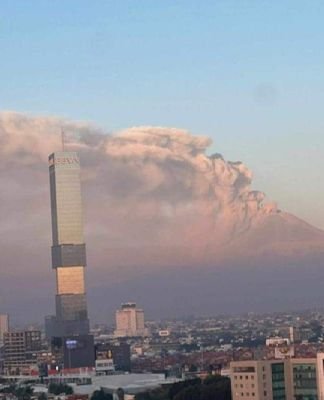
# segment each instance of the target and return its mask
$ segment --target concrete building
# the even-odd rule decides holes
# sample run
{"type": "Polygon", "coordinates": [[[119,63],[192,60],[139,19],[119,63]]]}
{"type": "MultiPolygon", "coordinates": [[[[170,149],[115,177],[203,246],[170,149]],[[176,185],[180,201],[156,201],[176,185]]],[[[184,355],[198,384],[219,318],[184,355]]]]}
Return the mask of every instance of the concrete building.
{"type": "Polygon", "coordinates": [[[4,333],[4,373],[17,375],[22,373],[34,365],[37,366],[37,352],[41,350],[41,331],[20,331],[18,332],[8,332],[4,333]]]}
{"type": "Polygon", "coordinates": [[[116,311],[116,329],[114,333],[115,337],[133,337],[148,336],[148,331],[145,327],[144,316],[144,310],[137,308],[136,303],[124,303],[119,310],[116,311]]]}
{"type": "Polygon", "coordinates": [[[63,358],[64,368],[69,369],[89,367],[95,367],[95,360],[94,339],[92,335],[76,335],[76,336],[63,337],[63,358]]]}
{"type": "Polygon", "coordinates": [[[298,400],[319,400],[319,392],[320,382],[317,375],[317,358],[297,358],[289,360],[287,369],[289,376],[288,376],[290,385],[291,385],[292,398],[298,400]]]}
{"type": "MultiPolygon", "coordinates": [[[[233,400],[249,400],[253,399],[258,400],[269,399],[273,399],[271,375],[271,363],[262,361],[242,361],[240,362],[232,362],[230,367],[231,371],[230,376],[231,376],[232,396],[233,400]]],[[[284,374],[281,378],[283,382],[282,386],[285,387],[284,374]]],[[[279,363],[280,366],[282,363],[279,363]]]]}
{"type": "Polygon", "coordinates": [[[91,368],[95,366],[95,356],[94,337],[91,335],[70,335],[72,336],[58,337],[53,337],[51,340],[51,352],[55,360],[57,366],[64,371],[68,371],[72,369],[85,368],[91,368]]]}
{"type": "MultiPolygon", "coordinates": [[[[121,388],[125,395],[125,400],[129,399],[134,399],[136,394],[141,393],[160,388],[164,385],[170,385],[182,380],[178,378],[166,378],[164,374],[143,373],[139,374],[132,374],[110,374],[98,376],[91,376],[91,384],[89,385],[81,384],[83,385],[73,385],[74,393],[77,394],[87,394],[90,398],[94,391],[102,389],[107,394],[112,394],[114,399],[118,398],[116,395],[121,388]]],[[[70,381],[64,380],[68,383],[70,381]]],[[[62,382],[64,378],[62,377],[62,382]]]]}
{"type": "Polygon", "coordinates": [[[95,370],[97,375],[109,375],[114,373],[115,371],[115,369],[114,364],[112,359],[97,359],[95,362],[95,370]]]}
{"type": "Polygon", "coordinates": [[[318,385],[317,383],[318,389],[318,400],[324,400],[324,353],[318,353],[317,356],[317,366],[316,364],[317,370],[317,379],[318,385]]]}
{"type": "Polygon", "coordinates": [[[49,157],[50,193],[51,203],[52,235],[52,265],[56,275],[56,315],[45,319],[47,337],[57,336],[62,337],[77,334],[83,335],[89,333],[89,324],[86,299],[84,276],[84,268],[86,264],[86,252],[83,234],[82,207],[81,200],[80,175],[80,164],[78,156],[75,152],[63,152],[52,153],[49,157]]]}
{"type": "Polygon", "coordinates": [[[0,346],[3,344],[4,334],[8,332],[9,330],[9,315],[7,314],[0,314],[0,346]]]}
{"type": "Polygon", "coordinates": [[[290,358],[283,360],[241,361],[232,362],[230,366],[230,372],[233,400],[324,400],[324,353],[319,353],[316,358],[290,358]]]}
{"type": "Polygon", "coordinates": [[[95,346],[96,361],[103,360],[109,360],[113,362],[114,370],[119,371],[124,371],[131,372],[131,354],[130,345],[126,343],[111,344],[109,343],[100,343],[95,346]]]}
{"type": "Polygon", "coordinates": [[[266,346],[275,346],[290,345],[290,340],[288,338],[276,337],[266,338],[266,346]]]}

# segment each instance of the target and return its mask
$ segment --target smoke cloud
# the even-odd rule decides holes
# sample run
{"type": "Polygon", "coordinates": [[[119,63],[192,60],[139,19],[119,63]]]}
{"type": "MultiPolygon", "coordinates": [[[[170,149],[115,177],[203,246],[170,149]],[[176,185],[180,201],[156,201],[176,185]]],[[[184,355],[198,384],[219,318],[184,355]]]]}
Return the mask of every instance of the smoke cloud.
{"type": "MultiPolygon", "coordinates": [[[[138,127],[129,129],[112,136],[85,124],[68,122],[52,118],[33,118],[13,113],[2,113],[0,117],[0,166],[2,186],[6,188],[4,203],[6,219],[1,225],[1,231],[15,230],[14,215],[19,208],[25,217],[19,225],[21,230],[29,219],[41,218],[48,222],[48,201],[43,204],[48,192],[46,159],[51,152],[60,149],[60,129],[66,132],[68,149],[79,151],[81,155],[88,229],[92,235],[101,233],[108,241],[116,242],[123,238],[122,245],[148,245],[154,243],[158,245],[202,246],[207,244],[220,247],[236,238],[267,214],[276,212],[275,205],[263,207],[264,194],[250,189],[253,174],[242,162],[226,162],[219,153],[207,157],[206,152],[211,141],[208,137],[194,136],[185,130],[156,127],[138,127]],[[36,215],[32,212],[35,206],[36,215]]],[[[34,223],[35,230],[40,228],[34,223]]]]}
{"type": "Polygon", "coordinates": [[[182,129],[155,127],[136,127],[111,135],[92,125],[47,117],[33,117],[11,112],[0,113],[0,165],[1,209],[0,240],[1,246],[0,263],[3,276],[10,280],[19,274],[23,279],[39,279],[42,283],[44,291],[53,290],[48,281],[53,278],[50,271],[50,212],[47,158],[50,153],[61,149],[60,129],[65,131],[67,149],[79,151],[82,165],[82,185],[89,264],[91,268],[90,286],[99,277],[115,281],[129,279],[133,275],[157,269],[178,266],[185,268],[193,268],[221,263],[224,259],[270,253],[291,254],[307,249],[323,251],[323,232],[279,210],[274,203],[266,203],[264,193],[251,189],[252,173],[243,163],[226,161],[220,154],[207,155],[211,140],[207,137],[194,135],[182,129]]]}

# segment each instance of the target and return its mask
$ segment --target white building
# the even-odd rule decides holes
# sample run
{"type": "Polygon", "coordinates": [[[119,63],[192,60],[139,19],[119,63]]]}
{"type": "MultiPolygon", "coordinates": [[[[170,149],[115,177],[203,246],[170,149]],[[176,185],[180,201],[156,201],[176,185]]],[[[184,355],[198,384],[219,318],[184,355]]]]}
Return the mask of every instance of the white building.
{"type": "Polygon", "coordinates": [[[285,345],[289,346],[290,344],[290,340],[288,338],[284,338],[277,336],[275,337],[267,338],[266,341],[266,346],[276,346],[285,345]]]}
{"type": "Polygon", "coordinates": [[[158,333],[160,337],[169,337],[170,335],[170,330],[166,329],[162,330],[161,329],[158,333]]]}
{"type": "Polygon", "coordinates": [[[0,344],[3,344],[4,333],[7,333],[9,330],[9,318],[8,314],[0,314],[0,344]]]}
{"type": "Polygon", "coordinates": [[[112,359],[99,359],[95,361],[95,366],[96,374],[99,375],[107,375],[112,374],[115,370],[114,364],[112,359]]]}
{"type": "Polygon", "coordinates": [[[116,311],[116,329],[114,333],[115,337],[127,337],[148,336],[148,331],[145,327],[144,316],[144,310],[137,308],[136,303],[124,303],[119,310],[116,311]]]}

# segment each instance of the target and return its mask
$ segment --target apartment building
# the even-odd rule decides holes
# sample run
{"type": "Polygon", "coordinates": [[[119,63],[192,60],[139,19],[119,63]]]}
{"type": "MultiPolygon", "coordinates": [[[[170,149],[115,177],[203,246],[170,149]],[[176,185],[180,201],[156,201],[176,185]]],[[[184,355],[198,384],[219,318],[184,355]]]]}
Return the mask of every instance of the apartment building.
{"type": "Polygon", "coordinates": [[[37,365],[37,353],[41,348],[41,331],[25,331],[13,332],[5,332],[4,335],[4,372],[7,374],[20,374],[24,370],[33,365],[37,365]]]}
{"type": "Polygon", "coordinates": [[[233,400],[283,400],[288,398],[286,393],[287,379],[285,372],[284,362],[282,360],[266,361],[256,361],[239,361],[231,363],[230,370],[233,400]]]}
{"type": "Polygon", "coordinates": [[[324,353],[319,353],[316,358],[294,358],[282,360],[269,360],[235,361],[230,364],[230,372],[233,400],[324,400],[324,353]]]}

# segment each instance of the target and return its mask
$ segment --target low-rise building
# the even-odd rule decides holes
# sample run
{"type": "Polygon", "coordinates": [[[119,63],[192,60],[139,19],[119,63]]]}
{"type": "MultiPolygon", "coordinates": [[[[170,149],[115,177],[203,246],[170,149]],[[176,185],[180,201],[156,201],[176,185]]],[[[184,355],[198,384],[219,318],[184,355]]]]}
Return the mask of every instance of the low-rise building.
{"type": "Polygon", "coordinates": [[[95,370],[97,375],[108,375],[114,373],[115,371],[114,363],[112,359],[99,359],[95,361],[95,370]]]}
{"type": "Polygon", "coordinates": [[[111,344],[109,343],[102,343],[95,346],[95,352],[96,360],[111,360],[113,364],[115,370],[120,371],[131,371],[131,362],[130,345],[126,343],[111,344]]]}
{"type": "Polygon", "coordinates": [[[319,353],[316,358],[293,358],[281,360],[267,360],[235,361],[230,363],[230,374],[233,400],[289,400],[293,399],[300,400],[324,400],[324,353],[319,353]]]}

